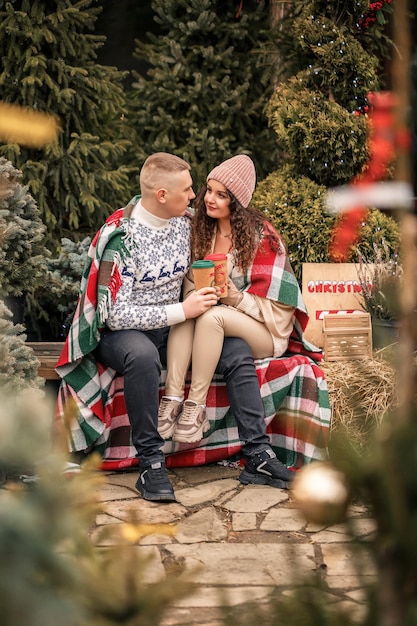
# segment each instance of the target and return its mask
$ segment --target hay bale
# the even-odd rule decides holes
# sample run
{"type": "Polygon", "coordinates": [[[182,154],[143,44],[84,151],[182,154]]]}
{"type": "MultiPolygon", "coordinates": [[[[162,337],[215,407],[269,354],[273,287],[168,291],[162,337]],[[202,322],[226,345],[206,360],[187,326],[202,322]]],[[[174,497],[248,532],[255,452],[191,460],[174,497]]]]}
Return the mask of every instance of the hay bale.
{"type": "Polygon", "coordinates": [[[370,432],[378,425],[387,414],[397,406],[398,400],[396,393],[396,373],[392,362],[384,355],[383,351],[379,351],[370,359],[346,361],[322,362],[322,366],[326,376],[332,410],[332,430],[348,435],[351,442],[362,448],[368,441],[370,432]]]}

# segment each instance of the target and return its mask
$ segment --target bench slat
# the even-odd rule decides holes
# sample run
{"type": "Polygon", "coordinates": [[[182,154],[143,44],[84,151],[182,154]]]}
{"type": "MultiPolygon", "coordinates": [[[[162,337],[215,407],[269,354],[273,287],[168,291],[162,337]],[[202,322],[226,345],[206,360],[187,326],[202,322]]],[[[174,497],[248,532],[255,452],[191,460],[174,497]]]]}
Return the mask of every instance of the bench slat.
{"type": "Polygon", "coordinates": [[[40,362],[40,366],[38,369],[38,375],[48,380],[60,380],[59,376],[54,369],[63,348],[65,342],[26,342],[26,344],[34,350],[35,355],[40,362]]]}

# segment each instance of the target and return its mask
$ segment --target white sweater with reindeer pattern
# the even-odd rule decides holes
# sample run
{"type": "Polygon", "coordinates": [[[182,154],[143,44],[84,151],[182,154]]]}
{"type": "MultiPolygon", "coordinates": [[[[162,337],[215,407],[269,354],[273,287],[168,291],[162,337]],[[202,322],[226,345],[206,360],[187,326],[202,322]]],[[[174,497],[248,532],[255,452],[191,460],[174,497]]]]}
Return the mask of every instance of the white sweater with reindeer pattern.
{"type": "Polygon", "coordinates": [[[112,303],[109,318],[105,321],[111,330],[124,330],[128,329],[149,330],[170,326],[185,320],[183,308],[180,302],[181,286],[190,264],[190,251],[191,219],[189,215],[167,219],[161,219],[146,211],[139,200],[132,212],[126,242],[130,255],[122,269],[122,284],[117,293],[115,302],[112,303]]]}

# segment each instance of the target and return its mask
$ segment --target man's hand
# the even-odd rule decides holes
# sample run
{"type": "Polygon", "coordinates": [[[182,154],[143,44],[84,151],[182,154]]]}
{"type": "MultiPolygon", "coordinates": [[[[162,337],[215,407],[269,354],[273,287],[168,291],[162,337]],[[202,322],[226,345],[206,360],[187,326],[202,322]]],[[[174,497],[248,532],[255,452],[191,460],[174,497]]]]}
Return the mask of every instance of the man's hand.
{"type": "Polygon", "coordinates": [[[221,298],[219,303],[223,304],[236,307],[241,301],[243,297],[243,293],[238,290],[235,286],[232,280],[229,277],[228,284],[228,293],[227,297],[221,298]]]}
{"type": "Polygon", "coordinates": [[[218,303],[218,298],[215,287],[204,287],[197,291],[192,292],[182,303],[186,319],[189,319],[197,317],[218,303]]]}

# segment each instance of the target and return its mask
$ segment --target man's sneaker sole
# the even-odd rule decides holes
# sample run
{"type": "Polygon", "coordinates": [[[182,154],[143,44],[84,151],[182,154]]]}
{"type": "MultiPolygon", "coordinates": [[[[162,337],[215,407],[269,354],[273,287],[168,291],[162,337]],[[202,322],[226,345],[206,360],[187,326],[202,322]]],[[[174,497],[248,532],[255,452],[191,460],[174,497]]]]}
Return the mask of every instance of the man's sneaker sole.
{"type": "Polygon", "coordinates": [[[192,435],[178,434],[175,431],[172,438],[173,441],[183,443],[194,443],[199,441],[203,438],[203,434],[210,430],[210,423],[207,417],[206,422],[203,422],[198,430],[194,433],[192,435]]]}
{"type": "Polygon", "coordinates": [[[251,473],[244,469],[238,478],[241,483],[245,485],[251,484],[262,485],[266,485],[282,489],[290,489],[291,482],[286,481],[266,475],[258,474],[251,473]]]}
{"type": "Polygon", "coordinates": [[[136,487],[137,491],[141,494],[142,498],[149,501],[166,502],[177,502],[176,498],[174,494],[166,493],[167,494],[161,493],[156,493],[147,491],[142,485],[139,477],[138,481],[136,483],[136,487]]]}

